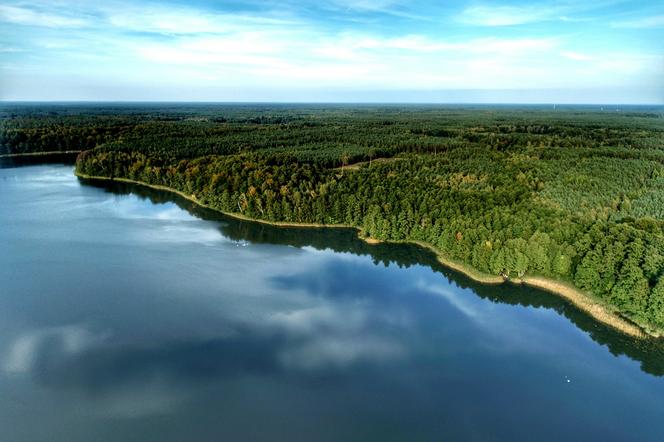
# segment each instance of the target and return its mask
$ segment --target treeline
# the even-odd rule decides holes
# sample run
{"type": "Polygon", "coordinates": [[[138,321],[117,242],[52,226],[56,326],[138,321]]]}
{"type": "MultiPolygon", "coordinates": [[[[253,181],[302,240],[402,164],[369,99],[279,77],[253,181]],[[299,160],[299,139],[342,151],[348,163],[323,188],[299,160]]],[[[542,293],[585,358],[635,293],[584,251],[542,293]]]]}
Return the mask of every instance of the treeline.
{"type": "Polygon", "coordinates": [[[191,160],[164,161],[138,152],[121,152],[108,149],[97,149],[79,156],[78,169],[84,174],[124,177],[178,189],[215,208],[265,220],[329,224],[345,224],[361,227],[369,237],[384,240],[419,240],[432,244],[453,258],[484,272],[520,277],[531,273],[568,281],[596,295],[642,325],[664,326],[664,248],[663,223],[656,218],[601,217],[592,212],[576,214],[538,199],[546,185],[536,166],[529,169],[513,158],[481,150],[459,149],[439,155],[403,155],[388,161],[375,161],[356,170],[331,169],[315,164],[297,162],[293,156],[250,154],[202,157],[191,160]]]}
{"type": "Polygon", "coordinates": [[[661,147],[662,119],[658,113],[619,114],[596,112],[583,112],[570,118],[570,114],[537,108],[530,110],[480,110],[448,109],[437,107],[341,107],[236,105],[232,106],[92,106],[5,106],[0,108],[0,154],[68,150],[82,150],[110,143],[116,149],[129,151],[136,150],[155,156],[174,158],[193,158],[205,155],[222,155],[261,151],[267,154],[285,152],[296,154],[298,160],[336,166],[341,165],[341,153],[348,154],[350,162],[363,160],[370,154],[385,157],[401,153],[438,153],[459,147],[478,146],[504,151],[519,151],[532,148],[599,148],[606,147],[655,151],[661,147]]]}

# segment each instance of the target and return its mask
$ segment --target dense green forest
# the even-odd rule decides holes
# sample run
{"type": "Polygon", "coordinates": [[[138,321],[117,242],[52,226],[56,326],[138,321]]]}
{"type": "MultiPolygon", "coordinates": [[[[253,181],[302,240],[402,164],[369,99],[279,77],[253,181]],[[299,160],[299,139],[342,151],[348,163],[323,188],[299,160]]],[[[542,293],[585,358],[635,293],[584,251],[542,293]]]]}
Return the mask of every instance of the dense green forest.
{"type": "Polygon", "coordinates": [[[382,240],[418,240],[431,244],[455,260],[486,273],[514,277],[538,275],[566,281],[596,297],[646,328],[664,330],[664,120],[661,108],[609,109],[574,107],[553,110],[549,108],[400,106],[222,106],[7,106],[0,113],[0,154],[81,149],[76,169],[83,174],[127,178],[175,188],[212,207],[264,220],[328,224],[346,224],[361,228],[366,236],[382,240]]]}

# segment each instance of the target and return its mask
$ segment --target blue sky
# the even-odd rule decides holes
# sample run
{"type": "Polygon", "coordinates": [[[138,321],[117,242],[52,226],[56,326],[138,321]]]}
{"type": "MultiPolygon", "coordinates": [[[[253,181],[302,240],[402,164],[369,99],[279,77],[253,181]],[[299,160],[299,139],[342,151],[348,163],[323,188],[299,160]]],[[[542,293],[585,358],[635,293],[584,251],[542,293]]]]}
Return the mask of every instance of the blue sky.
{"type": "Polygon", "coordinates": [[[63,0],[3,0],[0,4],[0,100],[240,101],[449,102],[664,103],[664,1],[577,0],[573,1],[471,1],[330,0],[170,1],[155,2],[120,0],[79,1],[63,0]]]}

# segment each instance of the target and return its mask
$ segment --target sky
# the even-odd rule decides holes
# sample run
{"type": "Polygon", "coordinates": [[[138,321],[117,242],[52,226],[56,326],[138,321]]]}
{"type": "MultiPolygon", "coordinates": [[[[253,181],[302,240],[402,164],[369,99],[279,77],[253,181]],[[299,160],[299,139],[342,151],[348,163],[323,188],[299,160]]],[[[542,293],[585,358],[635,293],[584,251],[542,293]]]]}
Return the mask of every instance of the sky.
{"type": "Polygon", "coordinates": [[[243,1],[175,0],[158,2],[135,0],[1,0],[0,5],[0,100],[185,101],[272,102],[574,103],[664,104],[664,0],[471,1],[331,0],[255,0],[243,1]]]}

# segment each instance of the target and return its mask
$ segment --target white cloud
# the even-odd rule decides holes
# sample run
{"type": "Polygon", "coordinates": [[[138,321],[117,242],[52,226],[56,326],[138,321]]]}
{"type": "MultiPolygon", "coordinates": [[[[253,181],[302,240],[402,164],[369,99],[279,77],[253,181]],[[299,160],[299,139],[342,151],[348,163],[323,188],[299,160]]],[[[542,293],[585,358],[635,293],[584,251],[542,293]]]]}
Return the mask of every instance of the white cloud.
{"type": "Polygon", "coordinates": [[[349,9],[373,11],[381,11],[395,6],[399,4],[400,2],[396,0],[334,0],[333,3],[339,7],[349,9]]]}
{"type": "Polygon", "coordinates": [[[497,6],[482,4],[466,7],[456,18],[458,22],[469,25],[495,27],[520,25],[548,21],[556,21],[570,23],[590,22],[600,20],[603,14],[597,11],[607,7],[621,0],[595,0],[590,2],[556,1],[547,1],[525,6],[497,6]]]}
{"type": "Polygon", "coordinates": [[[36,26],[58,28],[74,28],[87,26],[91,23],[88,19],[80,17],[72,17],[46,12],[41,12],[26,8],[13,6],[0,5],[0,21],[21,25],[36,26]]]}
{"type": "Polygon", "coordinates": [[[3,53],[13,53],[22,52],[22,49],[17,48],[9,46],[4,45],[0,45],[0,52],[3,53]]]}
{"type": "Polygon", "coordinates": [[[189,9],[128,7],[122,8],[120,12],[114,8],[106,10],[109,23],[118,28],[143,32],[152,32],[168,34],[193,34],[212,33],[221,34],[260,27],[280,27],[297,25],[298,21],[263,15],[226,14],[218,14],[189,9]]]}
{"type": "Polygon", "coordinates": [[[321,2],[321,7],[338,11],[366,13],[377,13],[414,20],[425,21],[430,21],[431,17],[415,13],[409,7],[410,3],[402,0],[334,0],[330,2],[321,2]]]}
{"type": "Polygon", "coordinates": [[[571,17],[567,15],[563,15],[557,18],[561,21],[569,23],[579,23],[596,21],[599,18],[595,17],[571,17]]]}
{"type": "Polygon", "coordinates": [[[574,60],[577,61],[589,61],[594,60],[594,58],[590,56],[580,53],[572,51],[561,51],[560,55],[568,59],[574,60]]]}
{"type": "Polygon", "coordinates": [[[148,44],[135,49],[137,56],[145,62],[166,66],[178,66],[200,74],[201,81],[222,81],[248,87],[252,84],[260,84],[270,88],[287,87],[333,87],[343,84],[360,88],[411,89],[416,90],[466,88],[495,89],[516,88],[567,87],[570,75],[575,75],[575,83],[590,87],[613,84],[624,81],[625,75],[636,78],[657,63],[657,59],[636,54],[587,54],[568,48],[560,38],[480,38],[458,41],[446,41],[415,34],[383,38],[375,35],[345,33],[338,35],[323,35],[298,31],[289,32],[238,32],[216,37],[181,37],[174,42],[148,44]],[[584,63],[584,69],[572,71],[572,66],[559,62],[564,59],[584,63]]]}
{"type": "Polygon", "coordinates": [[[391,38],[382,38],[370,35],[355,35],[346,33],[338,36],[323,36],[296,31],[290,32],[242,32],[214,37],[184,37],[171,42],[147,44],[133,49],[137,56],[146,62],[197,69],[213,80],[235,81],[245,85],[251,81],[271,86],[288,84],[292,85],[331,86],[342,82],[362,87],[403,87],[406,77],[410,87],[418,88],[437,87],[462,87],[475,77],[485,87],[495,83],[493,79],[487,82],[487,77],[495,77],[488,69],[498,69],[507,78],[518,73],[512,64],[520,60],[525,63],[542,57],[560,44],[556,39],[508,39],[486,38],[452,42],[431,39],[422,35],[408,35],[391,38]]]}
{"type": "Polygon", "coordinates": [[[528,38],[514,39],[506,39],[489,38],[474,40],[468,43],[466,47],[469,50],[476,53],[492,53],[505,55],[531,53],[536,55],[544,51],[550,50],[558,44],[557,40],[553,38],[537,39],[528,38]]]}
{"type": "Polygon", "coordinates": [[[426,36],[411,34],[399,37],[383,39],[372,37],[347,35],[342,38],[340,46],[348,49],[363,50],[398,50],[415,53],[448,52],[496,53],[503,54],[510,54],[522,52],[547,50],[558,44],[555,38],[546,38],[532,39],[528,38],[504,39],[494,37],[473,39],[462,41],[448,41],[432,39],[426,36]]]}
{"type": "Polygon", "coordinates": [[[461,23],[479,26],[504,26],[519,25],[528,23],[554,19],[559,15],[555,9],[540,6],[536,7],[493,6],[473,6],[465,9],[457,18],[461,23]]]}
{"type": "MultiPolygon", "coordinates": [[[[0,52],[20,50],[3,69],[6,75],[5,87],[37,90],[58,89],[62,78],[70,78],[71,89],[86,84],[86,90],[108,90],[111,83],[122,86],[129,96],[141,90],[172,90],[176,87],[210,91],[209,99],[224,99],[220,91],[232,91],[226,99],[239,99],[247,91],[274,91],[274,97],[287,90],[370,90],[502,89],[588,87],[598,85],[662,85],[653,72],[662,66],[661,59],[642,57],[643,50],[625,47],[623,54],[610,54],[608,49],[589,54],[583,38],[571,42],[561,35],[521,34],[510,37],[503,33],[469,32],[466,26],[460,35],[420,32],[412,28],[396,29],[386,35],[382,32],[371,32],[371,27],[351,25],[343,28],[322,26],[298,14],[298,8],[289,4],[277,11],[276,2],[270,2],[260,13],[211,11],[185,5],[165,7],[154,3],[139,5],[120,0],[81,5],[62,0],[23,0],[10,6],[0,6],[0,20],[64,29],[25,30],[20,41],[0,47],[0,52]],[[51,85],[35,89],[26,86],[30,80],[51,85]]],[[[467,24],[486,26],[505,26],[549,20],[562,21],[589,20],[578,14],[598,6],[547,3],[537,7],[492,6],[482,5],[468,7],[452,19],[467,24]]],[[[409,4],[400,0],[366,0],[359,3],[337,0],[320,7],[337,20],[376,19],[374,15],[352,12],[409,13],[409,4]]],[[[637,21],[613,23],[615,27],[657,26],[660,16],[637,21]]]]}
{"type": "Polygon", "coordinates": [[[620,21],[611,23],[611,26],[615,28],[632,28],[636,29],[655,28],[664,28],[664,15],[657,15],[655,16],[645,17],[637,19],[632,20],[620,21]]]}

